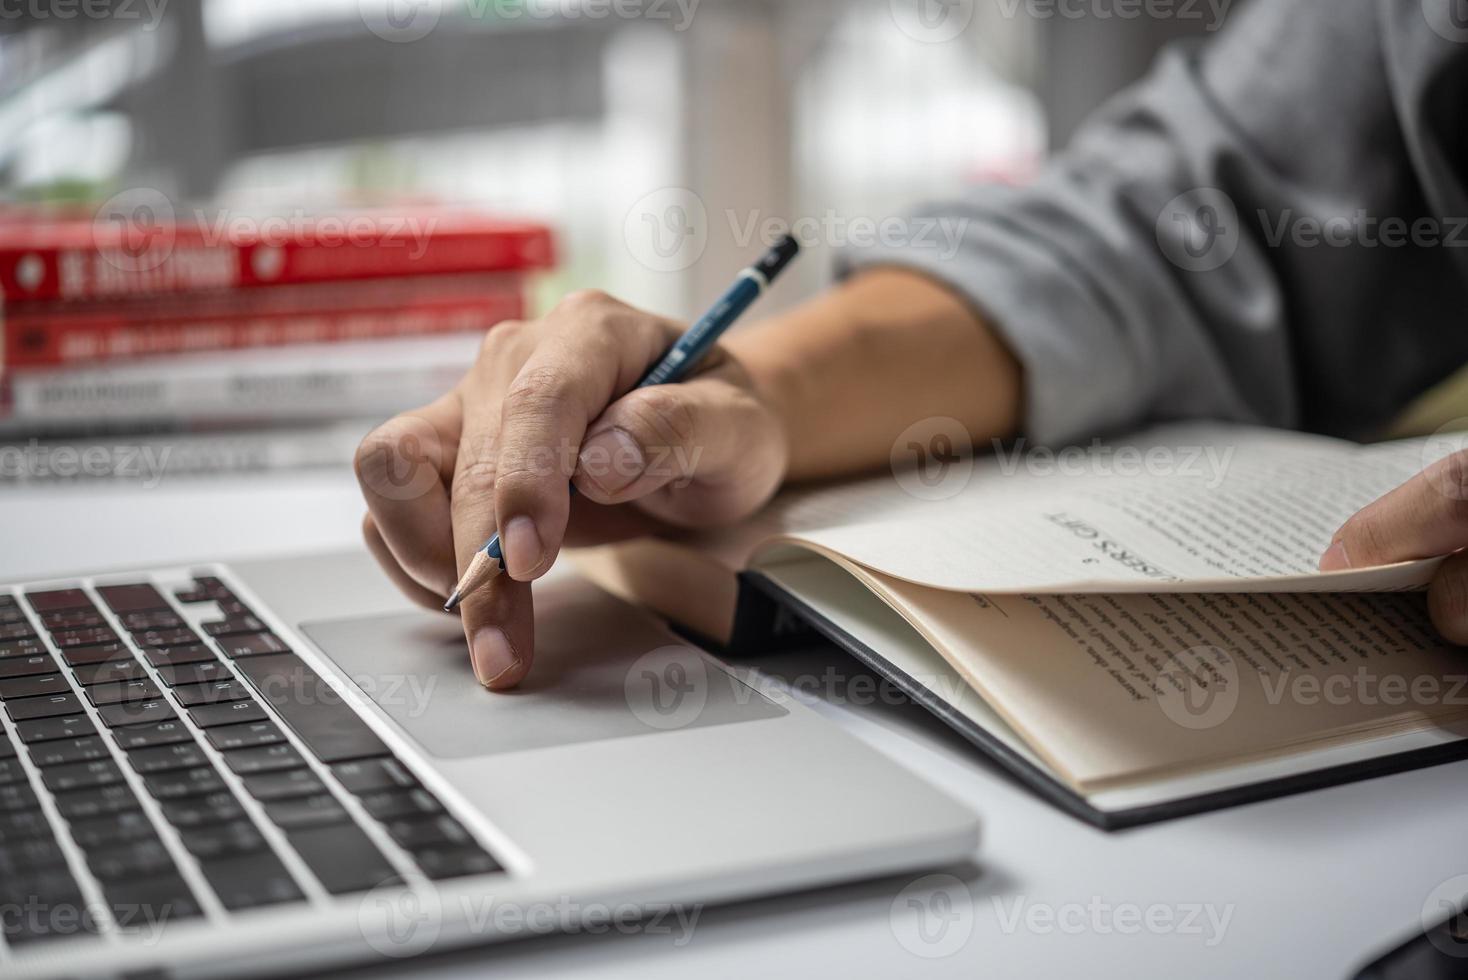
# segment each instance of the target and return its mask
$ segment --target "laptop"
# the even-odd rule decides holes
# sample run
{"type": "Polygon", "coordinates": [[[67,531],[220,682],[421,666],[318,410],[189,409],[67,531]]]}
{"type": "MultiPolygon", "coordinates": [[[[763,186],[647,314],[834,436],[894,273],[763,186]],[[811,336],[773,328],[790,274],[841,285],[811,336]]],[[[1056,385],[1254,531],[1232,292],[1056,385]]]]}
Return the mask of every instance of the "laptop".
{"type": "Polygon", "coordinates": [[[0,586],[0,974],[8,978],[105,975],[228,976],[292,973],[561,931],[690,927],[703,905],[941,865],[973,855],[978,833],[974,814],[745,670],[727,666],[675,636],[659,621],[566,574],[537,589],[537,667],[523,690],[492,696],[475,683],[457,621],[417,610],[398,595],[364,554],[346,554],[93,575],[0,586]]]}

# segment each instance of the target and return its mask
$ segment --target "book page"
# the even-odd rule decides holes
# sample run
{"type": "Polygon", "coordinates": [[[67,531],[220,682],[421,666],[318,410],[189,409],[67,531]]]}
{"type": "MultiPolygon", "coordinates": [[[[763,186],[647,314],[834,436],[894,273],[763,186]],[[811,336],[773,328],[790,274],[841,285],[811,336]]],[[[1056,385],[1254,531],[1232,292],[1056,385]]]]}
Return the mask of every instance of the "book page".
{"type": "MultiPolygon", "coordinates": [[[[795,543],[851,559],[887,575],[931,587],[962,592],[1061,593],[1248,591],[1390,591],[1426,585],[1437,561],[1325,575],[1316,568],[1336,529],[1362,507],[1409,479],[1450,448],[1440,440],[1364,446],[1270,430],[1183,425],[1125,441],[1054,453],[1017,451],[973,462],[972,476],[938,496],[904,473],[822,492],[785,497],[740,536],[775,533],[783,544],[795,543]]],[[[778,548],[756,560],[778,560],[778,548]]]]}
{"type": "Polygon", "coordinates": [[[1112,788],[1329,745],[1436,727],[1468,730],[1468,656],[1436,637],[1421,594],[1355,595],[1273,594],[1175,594],[975,596],[935,590],[868,573],[863,577],[924,633],[977,691],[1066,779],[1083,792],[1112,788]]]}

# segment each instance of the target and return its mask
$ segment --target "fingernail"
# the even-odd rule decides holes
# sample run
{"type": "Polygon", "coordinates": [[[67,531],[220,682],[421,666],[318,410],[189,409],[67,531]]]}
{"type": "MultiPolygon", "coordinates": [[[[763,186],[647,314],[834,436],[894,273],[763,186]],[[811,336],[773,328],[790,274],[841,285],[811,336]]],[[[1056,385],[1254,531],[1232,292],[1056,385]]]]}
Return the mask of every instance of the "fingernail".
{"type": "Polygon", "coordinates": [[[596,435],[583,446],[579,461],[582,472],[606,495],[614,496],[633,484],[646,470],[646,461],[640,444],[627,432],[619,428],[612,428],[596,435]]]}
{"type": "Polygon", "coordinates": [[[543,546],[532,518],[522,516],[513,518],[502,528],[501,539],[507,570],[512,578],[522,580],[534,574],[543,561],[543,546]]]}
{"type": "Polygon", "coordinates": [[[471,657],[476,677],[482,686],[493,689],[496,683],[521,666],[521,662],[514,652],[505,634],[497,628],[487,627],[481,629],[474,634],[471,651],[471,657]]]}
{"type": "Polygon", "coordinates": [[[1326,572],[1348,570],[1352,568],[1350,557],[1343,542],[1337,541],[1325,552],[1321,560],[1320,569],[1326,572]]]}

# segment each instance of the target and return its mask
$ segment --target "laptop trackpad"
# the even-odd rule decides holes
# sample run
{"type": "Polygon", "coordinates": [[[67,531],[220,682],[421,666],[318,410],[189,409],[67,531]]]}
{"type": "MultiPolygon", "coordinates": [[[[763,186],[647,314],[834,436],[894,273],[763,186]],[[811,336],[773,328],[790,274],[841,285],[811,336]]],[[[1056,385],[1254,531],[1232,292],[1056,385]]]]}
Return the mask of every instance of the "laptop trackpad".
{"type": "Polygon", "coordinates": [[[441,759],[456,759],[772,718],[786,711],[669,635],[660,625],[608,595],[578,580],[556,582],[537,592],[537,647],[534,667],[525,684],[515,692],[492,695],[478,684],[469,662],[463,632],[457,621],[425,612],[301,624],[300,630],[428,753],[441,759]]]}

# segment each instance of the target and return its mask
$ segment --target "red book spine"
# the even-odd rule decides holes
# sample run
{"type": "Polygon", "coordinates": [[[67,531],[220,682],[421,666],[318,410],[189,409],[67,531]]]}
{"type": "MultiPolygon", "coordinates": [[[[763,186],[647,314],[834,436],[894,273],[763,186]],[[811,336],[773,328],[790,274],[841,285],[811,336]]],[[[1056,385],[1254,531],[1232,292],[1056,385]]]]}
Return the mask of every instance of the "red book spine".
{"type": "Polygon", "coordinates": [[[522,272],[552,267],[555,260],[553,235],[541,225],[424,219],[402,224],[379,218],[349,235],[310,230],[264,237],[199,225],[164,225],[141,230],[78,222],[43,225],[0,226],[0,293],[7,301],[86,300],[350,280],[500,272],[522,272]]]}
{"type": "Polygon", "coordinates": [[[171,310],[160,315],[113,306],[90,311],[51,306],[51,310],[7,316],[4,329],[3,363],[5,370],[93,364],[147,356],[483,331],[505,320],[525,317],[524,293],[512,278],[504,286],[440,295],[424,294],[395,301],[334,306],[315,303],[294,308],[216,309],[192,313],[171,310]]]}

